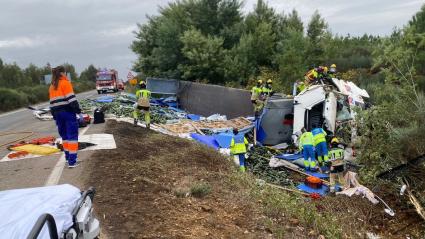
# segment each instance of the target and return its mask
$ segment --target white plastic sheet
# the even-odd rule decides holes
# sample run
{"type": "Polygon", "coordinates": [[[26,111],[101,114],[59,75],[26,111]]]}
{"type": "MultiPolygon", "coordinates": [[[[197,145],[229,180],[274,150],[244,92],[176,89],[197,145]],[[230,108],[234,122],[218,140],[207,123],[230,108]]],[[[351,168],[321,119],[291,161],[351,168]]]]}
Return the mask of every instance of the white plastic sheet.
{"type": "MultiPolygon", "coordinates": [[[[54,217],[59,235],[62,231],[67,229],[73,225],[71,213],[81,196],[80,190],[72,185],[66,184],[46,187],[10,190],[0,192],[0,238],[15,239],[26,238],[40,216],[45,213],[49,213],[54,217]]],[[[42,239],[46,239],[50,238],[46,225],[38,238],[42,239]]]]}

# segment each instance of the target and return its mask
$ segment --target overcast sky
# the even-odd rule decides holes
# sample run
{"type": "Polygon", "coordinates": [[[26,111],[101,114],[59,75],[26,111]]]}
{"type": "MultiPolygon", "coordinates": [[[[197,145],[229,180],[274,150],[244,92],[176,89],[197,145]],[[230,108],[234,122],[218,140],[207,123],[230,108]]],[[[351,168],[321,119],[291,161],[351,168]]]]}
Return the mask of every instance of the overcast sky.
{"type": "MultiPolygon", "coordinates": [[[[129,48],[134,36],[133,32],[136,28],[136,23],[144,23],[146,19],[145,15],[157,15],[158,6],[167,4],[168,0],[0,0],[0,58],[9,63],[14,62],[25,68],[30,62],[40,66],[49,62],[54,66],[66,62],[74,64],[79,72],[90,64],[100,67],[116,68],[119,72],[121,78],[126,78],[128,72],[136,58],[129,48]]],[[[267,2],[279,12],[289,12],[294,8],[298,11],[304,22],[308,22],[312,13],[317,9],[327,21],[332,32],[344,35],[348,33],[352,35],[361,35],[365,33],[377,35],[388,35],[394,27],[402,27],[418,11],[425,0],[278,0],[270,0],[267,2]]],[[[245,12],[251,11],[256,0],[246,0],[243,8],[245,12]]]]}

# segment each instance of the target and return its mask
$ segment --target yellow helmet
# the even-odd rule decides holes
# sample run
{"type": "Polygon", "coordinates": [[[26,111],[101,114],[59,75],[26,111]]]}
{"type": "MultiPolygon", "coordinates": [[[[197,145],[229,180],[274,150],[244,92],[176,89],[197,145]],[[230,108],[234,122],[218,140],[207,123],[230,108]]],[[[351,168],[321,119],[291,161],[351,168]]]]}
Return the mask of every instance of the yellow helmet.
{"type": "Polygon", "coordinates": [[[139,82],[139,85],[146,85],[146,82],[142,80],[142,81],[139,82]]]}
{"type": "Polygon", "coordinates": [[[339,143],[339,141],[337,137],[333,137],[331,141],[331,144],[335,143],[339,143]]]}
{"type": "Polygon", "coordinates": [[[271,84],[272,82],[271,78],[270,80],[269,78],[267,81],[268,84],[271,84]]]}
{"type": "Polygon", "coordinates": [[[324,74],[325,73],[329,72],[328,71],[328,67],[324,66],[326,67],[323,67],[324,74]]]}
{"type": "Polygon", "coordinates": [[[336,64],[333,64],[329,67],[333,68],[336,68],[336,64]]]}
{"type": "Polygon", "coordinates": [[[263,84],[263,81],[262,80],[258,80],[257,83],[259,84],[263,84]]]}

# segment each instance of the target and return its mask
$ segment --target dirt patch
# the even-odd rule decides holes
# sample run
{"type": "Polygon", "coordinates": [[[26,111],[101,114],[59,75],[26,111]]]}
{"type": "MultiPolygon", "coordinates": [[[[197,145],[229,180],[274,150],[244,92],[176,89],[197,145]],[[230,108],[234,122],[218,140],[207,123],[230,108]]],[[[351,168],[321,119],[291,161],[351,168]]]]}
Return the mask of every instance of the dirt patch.
{"type": "Polygon", "coordinates": [[[110,238],[267,238],[271,235],[263,226],[263,216],[254,204],[247,197],[247,193],[233,188],[226,174],[230,173],[233,168],[228,161],[214,151],[189,141],[160,134],[139,127],[135,128],[128,124],[109,121],[106,128],[106,133],[114,134],[118,149],[95,152],[91,160],[95,161],[88,184],[96,187],[97,193],[95,201],[96,211],[110,238]],[[198,197],[189,195],[196,191],[198,197]]]}
{"type": "Polygon", "coordinates": [[[254,177],[250,174],[237,173],[236,168],[222,156],[213,150],[191,141],[164,135],[125,123],[108,121],[105,132],[114,134],[118,149],[98,151],[92,156],[87,186],[96,186],[95,210],[102,224],[102,229],[107,232],[109,238],[318,238],[320,234],[330,238],[365,238],[366,232],[371,232],[387,238],[421,238],[423,225],[411,209],[401,207],[395,196],[387,197],[385,190],[376,190],[396,211],[395,218],[384,214],[382,205],[373,205],[365,199],[360,197],[330,196],[317,201],[287,193],[278,189],[266,188],[257,185],[254,177]]]}

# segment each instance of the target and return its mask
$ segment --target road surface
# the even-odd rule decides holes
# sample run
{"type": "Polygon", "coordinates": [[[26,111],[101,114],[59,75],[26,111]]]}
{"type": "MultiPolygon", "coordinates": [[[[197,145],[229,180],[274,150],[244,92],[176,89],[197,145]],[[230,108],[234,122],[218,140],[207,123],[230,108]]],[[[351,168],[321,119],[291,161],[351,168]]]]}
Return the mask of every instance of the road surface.
{"type": "MultiPolygon", "coordinates": [[[[59,160],[60,155],[55,155],[36,158],[5,162],[0,162],[0,190],[44,186],[59,160]]],[[[6,113],[0,115],[0,132],[32,131],[36,134],[31,138],[49,136],[54,136],[58,137],[57,129],[54,121],[40,121],[34,117],[31,110],[25,109],[18,110],[6,113]]],[[[82,163],[81,166],[74,169],[65,168],[61,173],[59,179],[59,183],[70,183],[80,187],[83,186],[81,180],[84,176],[84,161],[88,159],[91,153],[89,152],[79,153],[79,159],[82,163]]],[[[103,132],[103,124],[92,125],[86,130],[86,134],[98,133],[103,132]]],[[[76,95],[78,99],[90,98],[97,97],[97,91],[90,91],[76,95]]],[[[8,136],[0,136],[0,145],[16,138],[23,135],[10,135],[8,136]]],[[[9,152],[5,147],[0,147],[0,158],[2,158],[9,152]]],[[[36,106],[39,107],[44,107],[49,105],[44,103],[36,106]]],[[[86,128],[81,128],[80,132],[83,130],[86,128]]]]}

